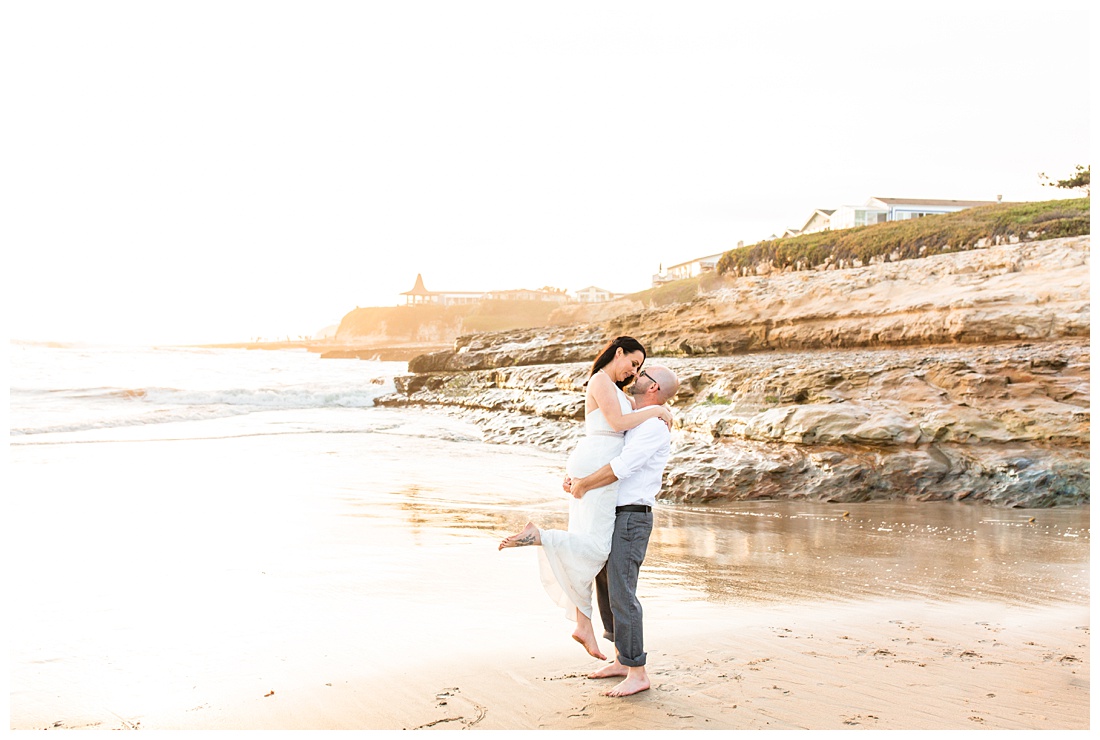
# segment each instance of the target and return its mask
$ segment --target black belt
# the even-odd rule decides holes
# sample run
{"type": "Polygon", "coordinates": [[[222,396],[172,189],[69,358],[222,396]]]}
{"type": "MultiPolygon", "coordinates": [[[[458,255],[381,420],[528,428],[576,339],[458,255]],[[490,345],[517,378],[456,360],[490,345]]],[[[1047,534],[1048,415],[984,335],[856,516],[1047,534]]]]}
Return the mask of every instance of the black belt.
{"type": "Polygon", "coordinates": [[[648,513],[651,511],[651,507],[647,505],[626,505],[624,506],[616,506],[616,514],[624,512],[629,512],[648,513]]]}

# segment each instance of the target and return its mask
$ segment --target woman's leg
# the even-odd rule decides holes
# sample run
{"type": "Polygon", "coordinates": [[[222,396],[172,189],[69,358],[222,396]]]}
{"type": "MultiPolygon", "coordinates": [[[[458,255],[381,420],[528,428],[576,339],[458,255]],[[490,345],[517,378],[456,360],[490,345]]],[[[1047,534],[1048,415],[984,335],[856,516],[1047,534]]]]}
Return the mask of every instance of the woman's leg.
{"type": "Polygon", "coordinates": [[[590,655],[601,660],[606,660],[606,656],[600,652],[591,619],[587,616],[578,608],[576,610],[576,617],[577,627],[572,636],[574,640],[581,644],[590,655]]]}

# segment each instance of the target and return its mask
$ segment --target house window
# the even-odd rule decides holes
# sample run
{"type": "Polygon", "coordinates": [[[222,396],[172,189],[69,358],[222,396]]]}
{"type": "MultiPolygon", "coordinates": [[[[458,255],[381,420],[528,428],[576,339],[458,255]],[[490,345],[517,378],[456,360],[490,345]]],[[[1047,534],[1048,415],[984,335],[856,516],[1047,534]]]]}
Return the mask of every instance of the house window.
{"type": "Polygon", "coordinates": [[[886,222],[886,214],[878,212],[870,212],[863,210],[858,210],[854,212],[854,226],[862,226],[886,222]]]}

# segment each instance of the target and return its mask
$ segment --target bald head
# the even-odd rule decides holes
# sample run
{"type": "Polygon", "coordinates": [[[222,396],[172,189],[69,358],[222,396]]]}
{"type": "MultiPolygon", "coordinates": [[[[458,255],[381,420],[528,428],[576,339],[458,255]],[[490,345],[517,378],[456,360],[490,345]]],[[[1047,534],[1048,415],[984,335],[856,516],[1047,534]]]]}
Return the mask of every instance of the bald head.
{"type": "Polygon", "coordinates": [[[657,365],[650,365],[646,369],[649,374],[660,388],[658,395],[660,399],[658,403],[665,403],[674,397],[678,391],[680,383],[677,376],[670,370],[666,367],[657,365]]]}
{"type": "Polygon", "coordinates": [[[631,390],[638,408],[663,404],[675,396],[679,387],[679,381],[676,375],[666,367],[657,365],[648,365],[642,371],[640,378],[636,380],[631,390]]]}

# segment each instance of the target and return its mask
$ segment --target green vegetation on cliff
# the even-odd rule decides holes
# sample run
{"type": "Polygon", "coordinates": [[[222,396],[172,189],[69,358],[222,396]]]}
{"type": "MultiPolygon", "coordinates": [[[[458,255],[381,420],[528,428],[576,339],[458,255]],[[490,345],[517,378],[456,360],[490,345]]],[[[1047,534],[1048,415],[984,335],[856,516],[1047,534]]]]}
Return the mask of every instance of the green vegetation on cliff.
{"type": "Polygon", "coordinates": [[[1090,198],[998,204],[973,208],[954,213],[834,231],[827,231],[765,241],[724,253],[717,266],[719,273],[735,275],[754,272],[759,265],[769,265],[775,269],[809,269],[829,263],[867,264],[873,261],[908,259],[975,248],[1013,240],[1026,241],[1090,234],[1090,198]]]}
{"type": "Polygon", "coordinates": [[[665,306],[677,303],[687,303],[704,293],[711,291],[721,286],[723,278],[715,273],[706,273],[696,277],[678,280],[629,295],[629,299],[642,302],[645,306],[656,307],[665,306]]]}

